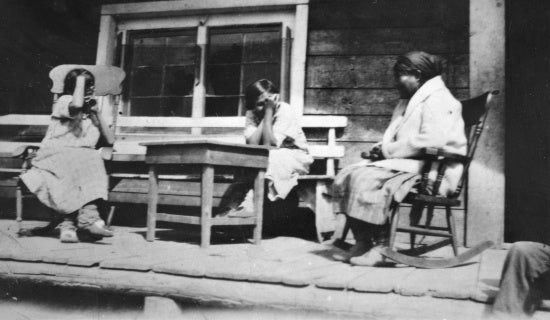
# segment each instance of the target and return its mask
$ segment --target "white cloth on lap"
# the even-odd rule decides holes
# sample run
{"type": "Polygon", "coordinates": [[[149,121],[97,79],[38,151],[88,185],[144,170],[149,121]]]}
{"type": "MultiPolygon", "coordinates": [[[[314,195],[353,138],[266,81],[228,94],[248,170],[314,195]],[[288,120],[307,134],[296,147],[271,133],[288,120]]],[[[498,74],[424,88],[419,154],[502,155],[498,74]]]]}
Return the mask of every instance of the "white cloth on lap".
{"type": "Polygon", "coordinates": [[[309,171],[309,167],[313,161],[313,158],[307,153],[300,149],[295,149],[281,148],[279,149],[270,150],[266,175],[266,179],[268,180],[268,188],[267,193],[269,200],[274,201],[278,199],[285,199],[294,186],[298,185],[298,179],[299,175],[306,175],[309,171]]]}

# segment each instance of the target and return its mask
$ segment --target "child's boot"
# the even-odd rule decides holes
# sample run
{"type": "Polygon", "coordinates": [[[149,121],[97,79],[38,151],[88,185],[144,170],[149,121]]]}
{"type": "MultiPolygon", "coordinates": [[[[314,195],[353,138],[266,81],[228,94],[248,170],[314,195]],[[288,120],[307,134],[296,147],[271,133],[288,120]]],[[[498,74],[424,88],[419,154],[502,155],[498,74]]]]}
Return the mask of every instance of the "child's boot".
{"type": "Polygon", "coordinates": [[[59,238],[61,242],[66,243],[74,243],[79,242],[76,231],[77,229],[74,222],[71,218],[72,217],[67,217],[59,226],[60,231],[60,235],[59,238]]]}
{"type": "Polygon", "coordinates": [[[90,203],[80,209],[78,213],[78,228],[86,233],[89,233],[94,239],[99,240],[104,237],[111,237],[115,234],[111,230],[107,229],[104,222],[100,217],[98,209],[96,204],[90,203]]]}

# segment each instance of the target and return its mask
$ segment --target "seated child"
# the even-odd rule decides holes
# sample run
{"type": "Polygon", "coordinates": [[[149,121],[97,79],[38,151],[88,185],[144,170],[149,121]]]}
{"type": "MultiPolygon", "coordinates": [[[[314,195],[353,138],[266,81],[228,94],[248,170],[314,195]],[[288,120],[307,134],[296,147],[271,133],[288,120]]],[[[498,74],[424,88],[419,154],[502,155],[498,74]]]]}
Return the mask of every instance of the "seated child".
{"type": "MultiPolygon", "coordinates": [[[[313,159],[308,152],[308,147],[305,135],[299,123],[299,117],[288,103],[280,101],[277,89],[271,81],[263,79],[250,84],[245,91],[246,119],[246,124],[244,132],[247,144],[263,145],[277,147],[269,152],[268,167],[266,172],[267,188],[267,196],[270,201],[284,200],[298,183],[297,179],[299,175],[307,174],[313,159]]],[[[241,182],[232,185],[221,206],[226,208],[224,213],[230,216],[249,215],[253,212],[251,191],[252,183],[250,177],[240,177],[241,182]]]]}
{"type": "Polygon", "coordinates": [[[60,225],[60,242],[78,242],[77,229],[81,235],[90,237],[94,240],[112,236],[112,231],[106,229],[104,221],[100,218],[99,211],[107,198],[108,178],[102,158],[95,148],[101,137],[110,145],[114,140],[113,134],[99,112],[92,97],[94,92],[94,76],[86,69],[74,69],[67,74],[64,83],[64,93],[54,104],[50,123],[45,136],[36,155],[32,160],[32,167],[20,177],[26,186],[43,204],[64,216],[64,220],[60,225]]]}

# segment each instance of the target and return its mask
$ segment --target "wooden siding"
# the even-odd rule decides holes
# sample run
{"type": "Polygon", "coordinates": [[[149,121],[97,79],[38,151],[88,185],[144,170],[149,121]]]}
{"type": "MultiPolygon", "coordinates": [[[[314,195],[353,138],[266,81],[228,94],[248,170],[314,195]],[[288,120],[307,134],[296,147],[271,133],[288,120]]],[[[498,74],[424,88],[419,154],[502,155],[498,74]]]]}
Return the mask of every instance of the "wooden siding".
{"type": "MultiPolygon", "coordinates": [[[[338,141],[346,146],[346,157],[339,163],[341,167],[359,160],[359,154],[380,139],[389,122],[393,108],[399,96],[394,88],[393,65],[398,55],[413,50],[421,50],[441,55],[448,61],[443,76],[446,82],[458,99],[466,99],[469,95],[469,42],[468,1],[438,0],[420,0],[416,1],[390,0],[367,1],[349,0],[335,1],[319,0],[310,2],[307,64],[304,114],[322,114],[345,115],[349,118],[348,128],[338,133],[338,141]]],[[[309,133],[309,138],[315,139],[315,133],[309,133]]]]}

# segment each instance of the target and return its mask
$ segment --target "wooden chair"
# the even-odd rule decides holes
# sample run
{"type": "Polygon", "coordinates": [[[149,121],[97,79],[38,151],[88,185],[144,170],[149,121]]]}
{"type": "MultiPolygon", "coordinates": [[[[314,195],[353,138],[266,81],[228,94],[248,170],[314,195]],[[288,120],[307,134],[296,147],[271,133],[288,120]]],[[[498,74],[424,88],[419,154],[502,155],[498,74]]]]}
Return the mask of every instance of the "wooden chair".
{"type": "MultiPolygon", "coordinates": [[[[440,148],[424,148],[419,158],[425,161],[420,185],[417,191],[409,193],[402,203],[411,204],[410,226],[399,226],[401,216],[398,203],[393,203],[391,209],[392,213],[389,246],[383,250],[382,254],[394,261],[408,265],[423,268],[445,268],[455,266],[465,262],[494,244],[490,241],[485,241],[473,247],[460,255],[458,251],[457,229],[455,217],[452,209],[462,205],[459,199],[467,177],[469,167],[472,160],[488,114],[488,104],[493,95],[497,95],[499,91],[489,91],[477,97],[462,102],[462,111],[468,143],[467,155],[461,155],[447,152],[440,148]],[[439,195],[439,189],[445,174],[446,168],[453,163],[460,163],[464,165],[464,170],[457,189],[447,197],[439,195]],[[454,257],[446,259],[431,259],[414,256],[437,249],[450,243],[453,249],[454,257]],[[407,252],[398,252],[394,250],[397,232],[409,233],[411,250],[407,252]],[[416,251],[415,248],[416,235],[441,237],[446,239],[416,251]],[[447,226],[443,227],[430,225],[436,208],[445,208],[447,226]],[[433,163],[437,163],[437,177],[435,181],[431,181],[428,177],[433,163]],[[419,222],[426,208],[426,220],[422,226],[419,222]]],[[[349,231],[349,227],[346,222],[343,238],[339,240],[340,245],[349,231]]]]}
{"type": "Polygon", "coordinates": [[[21,217],[23,199],[22,186],[19,176],[27,170],[30,166],[30,161],[35,153],[38,149],[38,144],[19,142],[1,142],[0,145],[2,150],[0,153],[0,198],[16,198],[16,215],[19,228],[21,227],[21,217]]]}
{"type": "MultiPolygon", "coordinates": [[[[94,75],[95,81],[95,96],[101,98],[108,96],[114,96],[115,110],[122,90],[121,83],[125,77],[125,73],[122,69],[113,66],[79,65],[71,65],[67,64],[58,66],[52,69],[49,75],[53,83],[51,91],[53,94],[53,104],[64,91],[64,81],[67,74],[74,69],[86,69],[94,75]]],[[[0,168],[0,172],[12,172],[16,175],[9,178],[16,183],[11,184],[15,190],[16,208],[16,219],[18,226],[18,233],[21,235],[34,235],[43,233],[54,228],[60,221],[54,218],[48,226],[41,228],[37,228],[26,230],[22,229],[23,213],[23,198],[27,196],[32,196],[29,192],[24,192],[25,188],[18,176],[32,166],[32,159],[39,148],[39,143],[3,142],[13,150],[11,156],[14,160],[17,159],[19,166],[12,168],[0,168]]],[[[8,115],[12,121],[18,120],[21,123],[26,123],[47,128],[50,120],[49,116],[45,117],[30,115],[8,115]]],[[[100,110],[105,102],[107,101],[99,101],[100,110]]]]}

